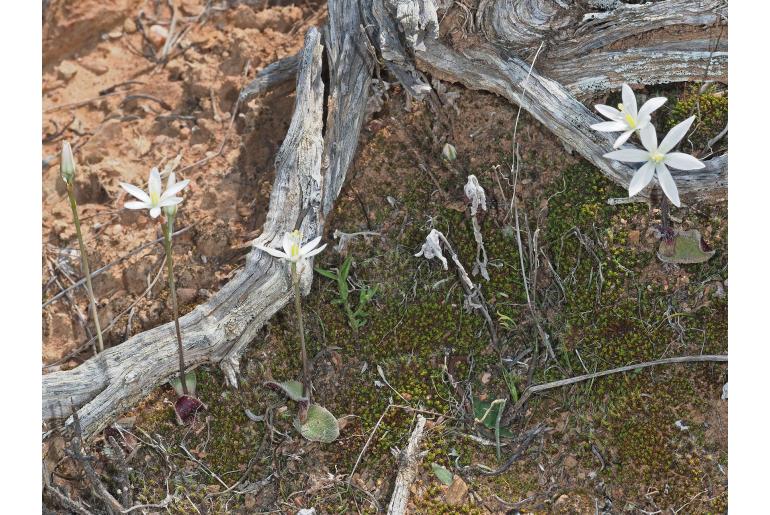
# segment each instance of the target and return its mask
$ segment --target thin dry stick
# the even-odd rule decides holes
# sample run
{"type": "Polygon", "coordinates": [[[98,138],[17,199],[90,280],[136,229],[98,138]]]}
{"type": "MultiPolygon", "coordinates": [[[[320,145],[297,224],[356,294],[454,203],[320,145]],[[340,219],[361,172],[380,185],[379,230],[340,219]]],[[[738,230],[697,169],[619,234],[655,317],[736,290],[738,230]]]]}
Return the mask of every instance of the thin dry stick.
{"type": "Polygon", "coordinates": [[[528,387],[522,394],[518,401],[513,408],[513,414],[522,408],[531,395],[539,392],[605,376],[659,365],[679,363],[712,362],[728,362],[728,355],[700,355],[698,356],[688,356],[668,358],[640,363],[582,375],[574,377],[528,387]]]}

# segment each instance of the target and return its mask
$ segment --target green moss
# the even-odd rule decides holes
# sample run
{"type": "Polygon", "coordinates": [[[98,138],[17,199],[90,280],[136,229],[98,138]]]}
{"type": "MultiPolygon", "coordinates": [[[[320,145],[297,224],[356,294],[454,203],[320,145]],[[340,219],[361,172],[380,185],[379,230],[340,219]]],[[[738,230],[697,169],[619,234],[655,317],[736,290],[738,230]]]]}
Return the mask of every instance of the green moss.
{"type": "MultiPolygon", "coordinates": [[[[728,112],[728,98],[727,91],[717,91],[715,86],[711,86],[700,94],[700,85],[694,85],[686,90],[684,96],[674,102],[666,120],[665,128],[668,130],[690,116],[695,115],[696,119],[687,138],[696,151],[707,150],[707,142],[720,133],[727,126],[728,112]]],[[[727,149],[727,136],[719,142],[719,149],[727,149]]]]}

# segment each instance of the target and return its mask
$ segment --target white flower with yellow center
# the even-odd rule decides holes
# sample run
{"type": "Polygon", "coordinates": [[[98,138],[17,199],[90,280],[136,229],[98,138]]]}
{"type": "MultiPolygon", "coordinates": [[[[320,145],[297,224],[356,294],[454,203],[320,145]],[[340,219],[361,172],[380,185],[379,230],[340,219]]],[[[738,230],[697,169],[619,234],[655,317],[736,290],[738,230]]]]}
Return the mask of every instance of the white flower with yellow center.
{"type": "Polygon", "coordinates": [[[271,255],[288,261],[295,264],[319,253],[326,247],[326,243],[318,247],[321,240],[321,235],[302,245],[302,232],[298,230],[294,231],[285,233],[282,241],[283,251],[271,248],[261,244],[257,244],[257,248],[271,255]]]}
{"type": "Polygon", "coordinates": [[[157,167],[153,167],[150,173],[148,184],[148,192],[130,184],[121,182],[120,184],[123,189],[139,200],[137,201],[129,201],[123,205],[128,209],[148,209],[152,218],[157,218],[160,214],[162,208],[175,206],[182,202],[183,198],[174,196],[189,184],[189,180],[184,180],[176,183],[174,173],[170,173],[166,190],[162,192],[162,183],[160,173],[157,167]]]}
{"type": "Polygon", "coordinates": [[[637,103],[634,93],[627,84],[622,84],[622,95],[623,103],[618,105],[618,109],[605,105],[600,104],[594,106],[602,115],[611,120],[591,125],[592,129],[603,132],[622,132],[615,142],[612,148],[618,148],[629,139],[634,132],[640,131],[645,127],[650,125],[651,113],[663,105],[668,100],[664,97],[655,97],[648,100],[637,111],[637,103]]]}
{"type": "Polygon", "coordinates": [[[693,156],[679,152],[670,152],[684,137],[696,117],[692,116],[672,128],[658,146],[655,127],[650,124],[644,127],[640,132],[640,138],[645,149],[620,149],[604,155],[604,157],[624,162],[639,163],[644,163],[634,174],[629,185],[629,197],[633,196],[643,190],[652,179],[655,172],[662,190],[674,205],[680,207],[680,202],[677,187],[667,166],[683,170],[692,170],[704,168],[705,164],[693,156]]]}

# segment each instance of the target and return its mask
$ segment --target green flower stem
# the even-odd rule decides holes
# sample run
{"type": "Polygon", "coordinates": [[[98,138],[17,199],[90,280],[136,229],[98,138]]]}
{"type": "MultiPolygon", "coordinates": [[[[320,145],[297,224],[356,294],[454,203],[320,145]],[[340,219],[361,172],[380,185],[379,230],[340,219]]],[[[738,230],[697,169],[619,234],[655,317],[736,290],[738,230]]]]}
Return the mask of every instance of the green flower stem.
{"type": "Polygon", "coordinates": [[[83,240],[80,221],[79,219],[77,205],[74,193],[73,183],[67,180],[67,192],[69,199],[80,250],[81,258],[81,268],[86,280],[86,287],[89,298],[91,313],[95,326],[97,334],[97,351],[101,353],[104,349],[103,340],[92,284],[90,269],[88,261],[86,248],[83,240]]]}
{"type": "Polygon", "coordinates": [[[164,227],[164,244],[165,248],[168,273],[168,282],[171,294],[174,320],[178,345],[179,371],[183,394],[190,395],[186,383],[186,374],[184,360],[184,353],[179,318],[177,298],[174,273],[173,268],[172,237],[174,217],[167,217],[167,222],[164,227]]]}
{"type": "Polygon", "coordinates": [[[300,278],[297,269],[297,264],[292,262],[291,265],[292,281],[294,285],[294,296],[295,306],[298,323],[298,328],[301,345],[301,356],[303,368],[303,376],[302,380],[303,388],[303,397],[307,398],[309,404],[311,401],[311,390],[309,364],[307,357],[306,346],[304,331],[303,316],[301,304],[301,295],[300,278]]]}

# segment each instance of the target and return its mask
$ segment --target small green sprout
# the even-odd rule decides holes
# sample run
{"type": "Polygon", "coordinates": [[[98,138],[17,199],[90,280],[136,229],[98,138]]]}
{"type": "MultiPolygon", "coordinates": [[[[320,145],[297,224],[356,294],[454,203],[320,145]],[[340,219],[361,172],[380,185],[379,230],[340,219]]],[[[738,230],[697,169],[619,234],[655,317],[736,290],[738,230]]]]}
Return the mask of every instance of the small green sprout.
{"type": "Polygon", "coordinates": [[[348,280],[352,258],[348,256],[343,263],[338,272],[316,268],[316,272],[323,276],[337,282],[339,297],[331,302],[342,306],[347,316],[350,327],[356,331],[364,325],[365,325],[368,314],[366,310],[369,303],[377,293],[378,286],[370,287],[366,286],[362,286],[359,293],[358,303],[355,311],[352,307],[350,301],[350,292],[348,280]]]}

